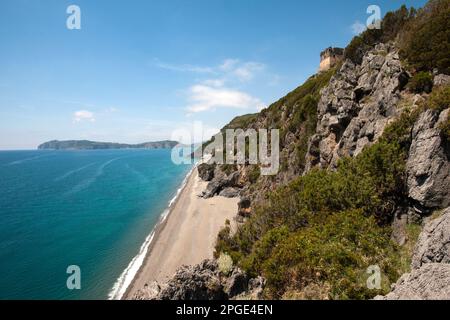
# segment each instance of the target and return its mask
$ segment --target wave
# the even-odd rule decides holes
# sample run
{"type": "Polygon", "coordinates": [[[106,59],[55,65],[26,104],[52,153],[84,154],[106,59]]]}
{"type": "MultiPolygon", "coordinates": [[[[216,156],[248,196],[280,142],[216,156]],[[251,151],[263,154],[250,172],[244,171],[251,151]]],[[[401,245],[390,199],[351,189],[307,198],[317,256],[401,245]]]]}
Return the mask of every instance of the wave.
{"type": "Polygon", "coordinates": [[[169,214],[173,205],[174,204],[185,187],[189,179],[197,165],[196,163],[192,169],[188,172],[173,198],[169,201],[167,209],[164,210],[161,215],[158,223],[155,225],[150,234],[146,239],[140,249],[138,254],[134,257],[125,270],[124,270],[115,283],[108,296],[108,300],[120,300],[123,296],[132,282],[142,265],[143,264],[149,248],[154,238],[155,233],[158,227],[165,221],[169,214]]]}
{"type": "Polygon", "coordinates": [[[116,158],[109,160],[101,165],[97,170],[93,177],[84,180],[78,184],[69,191],[64,194],[65,196],[72,195],[81,191],[87,188],[93,183],[101,176],[102,176],[106,167],[115,161],[125,158],[126,157],[118,157],[120,158],[116,158]]]}
{"type": "Polygon", "coordinates": [[[82,167],[69,171],[66,173],[54,179],[55,182],[57,182],[65,179],[72,175],[81,171],[89,167],[90,167],[96,163],[92,163],[87,165],[86,165],[82,167]]]}
{"type": "Polygon", "coordinates": [[[139,171],[135,169],[132,167],[127,163],[125,166],[138,180],[140,184],[148,184],[149,182],[148,178],[143,174],[139,171]]]}
{"type": "Polygon", "coordinates": [[[49,154],[45,154],[47,155],[41,155],[27,158],[14,161],[7,164],[5,165],[9,166],[21,164],[25,162],[31,161],[34,160],[45,157],[49,156],[49,154]]]}

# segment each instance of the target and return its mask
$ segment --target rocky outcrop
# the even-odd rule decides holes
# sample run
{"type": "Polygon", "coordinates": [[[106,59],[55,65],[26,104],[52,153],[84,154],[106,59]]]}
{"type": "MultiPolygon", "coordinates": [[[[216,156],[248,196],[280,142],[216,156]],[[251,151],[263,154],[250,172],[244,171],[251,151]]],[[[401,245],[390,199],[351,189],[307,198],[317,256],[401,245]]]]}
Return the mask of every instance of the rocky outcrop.
{"type": "Polygon", "coordinates": [[[383,297],[380,296],[375,299],[384,300],[430,299],[432,300],[443,299],[450,299],[450,208],[446,208],[440,217],[427,222],[419,238],[414,251],[411,265],[412,271],[410,273],[403,275],[393,287],[392,292],[383,297]]]}
{"type": "Polygon", "coordinates": [[[419,269],[415,269],[411,273],[403,275],[400,279],[394,286],[392,292],[383,297],[379,296],[374,299],[379,300],[446,300],[450,299],[450,264],[444,264],[432,263],[430,264],[426,264],[419,269]]]}
{"type": "Polygon", "coordinates": [[[222,195],[232,197],[238,192],[237,188],[238,189],[242,187],[240,183],[240,175],[237,171],[227,175],[219,169],[215,169],[214,177],[208,184],[205,191],[203,191],[202,196],[205,199],[213,197],[220,194],[223,190],[227,189],[222,195]],[[231,189],[226,188],[232,188],[236,190],[231,191],[231,189]]]}
{"type": "Polygon", "coordinates": [[[220,196],[228,198],[234,198],[238,197],[240,193],[240,189],[231,187],[228,187],[224,189],[219,193],[219,197],[220,196]]]}
{"type": "Polygon", "coordinates": [[[204,181],[211,181],[214,177],[214,173],[216,165],[212,164],[203,163],[199,165],[198,166],[198,173],[200,178],[204,181]]]}
{"type": "Polygon", "coordinates": [[[450,108],[440,113],[434,110],[428,110],[421,114],[414,126],[412,134],[412,143],[410,148],[406,171],[408,176],[407,181],[408,193],[410,198],[421,205],[430,208],[444,208],[450,205],[450,151],[442,138],[440,125],[446,121],[450,111],[450,108]]]}
{"type": "Polygon", "coordinates": [[[416,269],[427,263],[443,263],[450,264],[450,208],[446,208],[440,217],[430,221],[426,224],[418,239],[412,260],[412,268],[416,269]]]}
{"type": "Polygon", "coordinates": [[[245,298],[260,298],[266,281],[262,278],[251,279],[240,269],[234,266],[229,275],[222,274],[216,260],[206,260],[199,264],[194,266],[184,266],[180,268],[169,282],[161,286],[155,282],[150,283],[136,293],[133,297],[134,300],[223,300],[247,297],[245,298]]]}
{"type": "Polygon", "coordinates": [[[408,75],[402,67],[398,54],[394,46],[387,44],[378,44],[376,48],[365,55],[361,65],[356,65],[349,61],[345,62],[338,73],[331,79],[329,85],[322,90],[318,108],[318,121],[315,135],[311,137],[306,158],[306,171],[316,166],[323,168],[334,168],[341,157],[348,156],[354,156],[360,153],[365,146],[374,143],[382,134],[387,124],[399,114],[398,104],[400,97],[400,92],[408,81],[408,75]]]}
{"type": "Polygon", "coordinates": [[[450,83],[450,76],[448,75],[443,74],[439,74],[435,76],[433,80],[433,85],[436,86],[440,86],[449,85],[450,83]]]}

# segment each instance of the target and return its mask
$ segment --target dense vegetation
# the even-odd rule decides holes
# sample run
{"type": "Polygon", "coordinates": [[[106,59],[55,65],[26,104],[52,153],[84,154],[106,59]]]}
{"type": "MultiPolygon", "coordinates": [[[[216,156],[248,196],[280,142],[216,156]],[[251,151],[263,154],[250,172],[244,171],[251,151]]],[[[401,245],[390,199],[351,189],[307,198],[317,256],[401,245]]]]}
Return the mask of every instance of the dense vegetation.
{"type": "Polygon", "coordinates": [[[312,284],[330,288],[327,292],[328,297],[337,299],[350,298],[369,298],[380,292],[367,290],[363,275],[367,268],[374,264],[379,265],[386,277],[386,284],[398,277],[397,247],[389,240],[387,223],[392,217],[395,202],[404,195],[404,150],[398,143],[385,140],[367,149],[355,159],[345,159],[341,162],[337,171],[315,170],[270,194],[268,201],[255,209],[255,213],[231,238],[227,230],[222,231],[217,242],[216,253],[226,252],[251,275],[262,274],[268,279],[268,297],[279,298],[291,290],[301,293],[312,284]]]}
{"type": "Polygon", "coordinates": [[[421,71],[414,75],[410,80],[408,84],[408,86],[409,90],[415,93],[424,93],[422,92],[430,93],[432,89],[433,85],[433,79],[430,73],[428,72],[421,71]]]}
{"type": "Polygon", "coordinates": [[[430,0],[422,9],[416,10],[414,8],[408,9],[404,5],[397,11],[387,13],[381,24],[381,29],[370,29],[355,37],[347,47],[345,51],[345,58],[351,59],[354,63],[360,63],[364,54],[378,43],[396,40],[400,48],[400,54],[410,67],[412,72],[431,71],[435,68],[441,73],[450,74],[450,18],[450,0],[430,0]]]}
{"type": "Polygon", "coordinates": [[[413,19],[411,19],[403,30],[400,36],[401,55],[415,71],[431,71],[435,68],[441,73],[450,74],[450,0],[430,0],[425,7],[419,10],[413,19]]]}
{"type": "MultiPolygon", "coordinates": [[[[320,97],[320,90],[328,84],[332,76],[335,74],[339,67],[338,66],[326,72],[315,75],[311,77],[303,84],[261,112],[262,117],[268,119],[267,125],[272,128],[281,128],[280,135],[281,139],[280,143],[282,148],[286,145],[286,138],[288,133],[296,134],[300,140],[296,143],[295,164],[295,168],[298,173],[304,170],[304,162],[309,138],[314,133],[317,121],[317,107],[320,97]]],[[[288,160],[281,158],[282,164],[288,160]]],[[[287,166],[282,166],[282,171],[287,166]]]]}
{"type": "Polygon", "coordinates": [[[387,127],[379,142],[365,149],[356,158],[345,158],[341,160],[336,171],[314,170],[269,194],[267,201],[257,206],[251,218],[231,237],[229,228],[225,228],[219,235],[216,247],[216,255],[225,252],[251,275],[262,274],[267,280],[267,298],[299,298],[364,299],[389,291],[389,285],[407,270],[408,263],[403,262],[411,255],[390,241],[390,224],[395,210],[407,198],[405,185],[406,181],[405,164],[411,141],[411,129],[419,114],[426,108],[441,111],[450,104],[450,86],[436,88],[421,106],[413,110],[406,109],[399,119],[387,127]],[[378,265],[384,276],[382,290],[367,290],[365,270],[372,265],[378,265]]]}
{"type": "MultiPolygon", "coordinates": [[[[450,106],[450,86],[433,88],[431,72],[435,68],[448,73],[448,34],[449,0],[432,0],[424,8],[417,11],[403,7],[385,16],[381,30],[368,30],[353,39],[345,51],[346,57],[359,64],[363,55],[377,43],[394,40],[401,45],[402,60],[409,65],[412,76],[408,85],[409,92],[430,93],[423,104],[415,109],[405,108],[403,114],[386,128],[379,142],[365,148],[357,157],[341,159],[336,171],[315,169],[268,193],[263,201],[253,205],[253,214],[232,235],[229,224],[219,233],[214,256],[219,257],[225,253],[251,276],[262,275],[267,279],[266,298],[365,299],[389,292],[390,284],[408,269],[412,249],[410,243],[401,248],[390,240],[392,219],[396,210],[406,204],[407,195],[405,165],[411,142],[411,130],[420,113],[426,108],[441,111],[450,106]],[[382,287],[378,290],[369,290],[366,283],[368,267],[378,265],[382,274],[382,287]],[[425,46],[427,36],[431,44],[440,39],[445,43],[438,46],[425,46]],[[432,62],[425,61],[429,55],[434,55],[432,62]]],[[[291,142],[286,141],[286,135],[293,134],[299,139],[295,143],[298,161],[298,169],[302,173],[308,140],[314,132],[317,119],[317,103],[320,97],[320,91],[329,81],[335,70],[311,77],[304,84],[257,115],[251,115],[235,121],[250,127],[262,118],[268,128],[282,128],[282,146],[291,142]]],[[[448,118],[442,125],[442,135],[450,142],[450,123],[448,118]]],[[[254,167],[249,174],[252,184],[261,180],[254,167]]],[[[407,229],[417,238],[419,226],[411,225],[407,229]]]]}

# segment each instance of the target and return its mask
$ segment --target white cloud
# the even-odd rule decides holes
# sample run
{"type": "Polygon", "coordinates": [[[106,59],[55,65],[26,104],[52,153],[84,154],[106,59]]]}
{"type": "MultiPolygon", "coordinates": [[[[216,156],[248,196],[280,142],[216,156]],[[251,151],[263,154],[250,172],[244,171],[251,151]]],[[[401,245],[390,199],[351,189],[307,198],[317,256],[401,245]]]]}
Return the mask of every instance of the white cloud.
{"type": "Polygon", "coordinates": [[[85,110],[80,110],[73,113],[73,121],[75,122],[79,122],[86,121],[95,122],[94,112],[93,114],[92,112],[85,110]]]}
{"type": "Polygon", "coordinates": [[[219,66],[199,66],[187,64],[178,65],[165,63],[155,59],[154,65],[162,69],[178,72],[188,72],[202,74],[212,74],[219,75],[225,78],[233,78],[242,82],[246,82],[252,80],[256,74],[264,70],[266,66],[262,63],[250,61],[248,62],[242,62],[238,59],[233,59],[225,59],[219,66]]]}
{"type": "Polygon", "coordinates": [[[219,67],[219,69],[226,72],[227,71],[229,71],[235,68],[235,67],[239,62],[239,60],[237,59],[227,59],[223,61],[223,62],[219,67]]]}
{"type": "Polygon", "coordinates": [[[224,87],[213,87],[205,85],[194,85],[189,90],[189,100],[191,103],[187,108],[188,111],[192,113],[196,113],[210,110],[222,107],[223,108],[237,108],[239,109],[252,108],[259,109],[264,105],[259,99],[255,98],[244,92],[224,87]]]}
{"type": "Polygon", "coordinates": [[[204,73],[215,73],[214,69],[210,67],[198,66],[187,64],[178,65],[174,64],[170,64],[162,62],[156,59],[154,65],[162,69],[171,70],[169,71],[183,72],[204,73]]]}
{"type": "Polygon", "coordinates": [[[354,35],[358,35],[365,31],[367,26],[359,21],[355,21],[351,26],[352,32],[354,35]]]}
{"type": "Polygon", "coordinates": [[[234,75],[241,81],[249,81],[253,79],[256,73],[261,72],[265,67],[265,65],[260,63],[254,62],[247,62],[236,68],[233,72],[234,75]]]}
{"type": "Polygon", "coordinates": [[[203,84],[207,86],[217,87],[221,87],[225,84],[225,80],[223,79],[208,79],[204,81],[202,81],[202,85],[203,84]]]}
{"type": "Polygon", "coordinates": [[[216,66],[205,67],[183,64],[185,65],[175,65],[164,63],[156,60],[155,66],[168,70],[178,72],[187,72],[208,74],[215,76],[207,79],[196,79],[194,84],[188,89],[188,101],[186,109],[188,112],[187,116],[191,116],[192,114],[222,108],[249,109],[260,110],[266,106],[260,100],[243,91],[231,88],[235,85],[242,86],[254,79],[259,74],[264,72],[266,68],[265,64],[253,61],[248,61],[244,62],[238,59],[233,59],[229,58],[224,60],[216,66]]]}

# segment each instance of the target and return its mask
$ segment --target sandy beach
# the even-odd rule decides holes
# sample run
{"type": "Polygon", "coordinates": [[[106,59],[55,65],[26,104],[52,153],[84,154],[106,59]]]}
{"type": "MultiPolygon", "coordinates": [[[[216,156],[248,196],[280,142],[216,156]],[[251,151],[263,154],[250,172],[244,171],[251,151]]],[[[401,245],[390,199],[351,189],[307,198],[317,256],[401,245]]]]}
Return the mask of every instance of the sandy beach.
{"type": "Polygon", "coordinates": [[[186,185],[173,205],[167,219],[158,227],[153,241],[148,251],[143,264],[125,293],[122,299],[130,299],[138,290],[143,288],[145,284],[152,281],[165,282],[183,265],[193,265],[212,257],[217,234],[224,225],[228,218],[231,222],[237,211],[238,198],[231,199],[222,197],[216,197],[209,199],[204,199],[198,196],[206,188],[207,182],[202,181],[198,175],[197,169],[194,169],[187,181],[186,185]]]}

